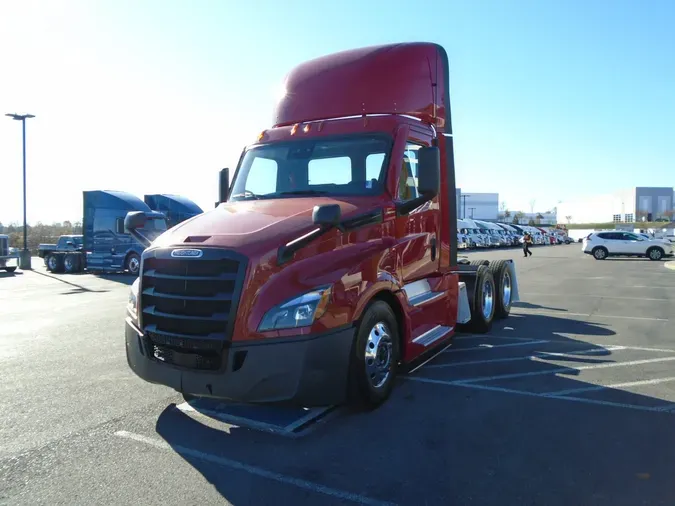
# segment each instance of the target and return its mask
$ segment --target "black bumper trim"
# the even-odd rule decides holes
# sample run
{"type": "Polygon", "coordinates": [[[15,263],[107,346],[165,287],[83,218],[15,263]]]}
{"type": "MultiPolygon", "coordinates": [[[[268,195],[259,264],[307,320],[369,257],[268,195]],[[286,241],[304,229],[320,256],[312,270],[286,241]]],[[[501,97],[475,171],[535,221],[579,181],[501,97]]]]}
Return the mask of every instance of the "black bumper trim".
{"type": "Polygon", "coordinates": [[[348,326],[321,335],[299,336],[293,339],[273,340],[263,343],[238,343],[230,348],[225,371],[199,371],[180,369],[148,357],[142,347],[141,333],[127,320],[126,329],[126,351],[128,365],[139,377],[149,382],[164,385],[186,394],[247,403],[286,403],[304,407],[327,406],[343,403],[346,398],[349,366],[355,327],[348,326]]]}

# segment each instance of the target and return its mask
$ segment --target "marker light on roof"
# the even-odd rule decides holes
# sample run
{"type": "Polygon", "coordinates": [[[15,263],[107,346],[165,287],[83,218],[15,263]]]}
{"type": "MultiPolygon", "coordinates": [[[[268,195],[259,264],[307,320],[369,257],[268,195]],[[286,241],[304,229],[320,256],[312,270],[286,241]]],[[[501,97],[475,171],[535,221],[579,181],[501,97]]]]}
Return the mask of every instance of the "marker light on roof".
{"type": "Polygon", "coordinates": [[[294,124],[291,130],[291,135],[295,135],[297,131],[298,127],[298,123],[294,124]]]}
{"type": "Polygon", "coordinates": [[[303,128],[303,132],[306,133],[308,133],[309,132],[311,127],[310,128],[310,124],[306,124],[303,128]]]}

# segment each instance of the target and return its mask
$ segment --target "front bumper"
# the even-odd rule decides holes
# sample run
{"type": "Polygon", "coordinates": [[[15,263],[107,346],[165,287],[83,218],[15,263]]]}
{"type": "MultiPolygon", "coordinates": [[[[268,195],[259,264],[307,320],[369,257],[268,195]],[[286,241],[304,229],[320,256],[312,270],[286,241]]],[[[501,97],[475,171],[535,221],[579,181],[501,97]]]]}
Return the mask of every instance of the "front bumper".
{"type": "Polygon", "coordinates": [[[350,357],[355,328],[351,326],[320,335],[278,339],[260,343],[233,343],[228,351],[224,371],[202,371],[180,368],[151,358],[142,334],[127,317],[126,326],[126,351],[128,364],[135,374],[148,382],[165,385],[185,394],[251,403],[286,403],[309,407],[339,404],[346,399],[350,357]]]}

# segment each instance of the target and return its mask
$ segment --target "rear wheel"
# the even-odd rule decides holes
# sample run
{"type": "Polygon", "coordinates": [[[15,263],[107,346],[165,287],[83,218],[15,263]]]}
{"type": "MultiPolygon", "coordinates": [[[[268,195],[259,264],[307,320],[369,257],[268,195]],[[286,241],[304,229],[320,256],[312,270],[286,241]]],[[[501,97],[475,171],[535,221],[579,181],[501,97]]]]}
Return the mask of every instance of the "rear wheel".
{"type": "Polygon", "coordinates": [[[51,254],[47,256],[46,261],[47,269],[51,272],[61,272],[63,269],[63,258],[61,255],[51,254]]]}
{"type": "Polygon", "coordinates": [[[4,270],[9,273],[12,273],[16,271],[17,267],[16,266],[13,266],[9,267],[4,267],[4,270]]]}
{"type": "Polygon", "coordinates": [[[66,254],[63,262],[64,268],[65,273],[76,273],[81,271],[81,258],[79,254],[66,254]]]}
{"type": "Polygon", "coordinates": [[[648,249],[647,254],[648,258],[653,261],[659,261],[663,258],[664,254],[664,252],[661,248],[655,247],[648,249]]]}
{"type": "Polygon", "coordinates": [[[511,308],[512,280],[508,262],[503,260],[498,260],[490,263],[489,268],[495,283],[495,318],[504,318],[508,316],[511,308]]]}
{"type": "Polygon", "coordinates": [[[372,409],[382,404],[390,395],[393,388],[400,352],[399,331],[396,318],[391,308],[386,302],[377,300],[365,312],[358,327],[352,349],[350,368],[350,396],[352,401],[364,407],[372,409]]]}
{"type": "Polygon", "coordinates": [[[596,247],[592,252],[593,257],[597,260],[604,260],[606,259],[608,255],[608,251],[603,247],[596,247]]]}
{"type": "Polygon", "coordinates": [[[475,276],[467,277],[465,281],[468,295],[471,315],[471,320],[465,324],[458,324],[458,330],[476,333],[488,333],[491,329],[495,313],[495,282],[492,274],[486,265],[480,265],[475,276]]]}

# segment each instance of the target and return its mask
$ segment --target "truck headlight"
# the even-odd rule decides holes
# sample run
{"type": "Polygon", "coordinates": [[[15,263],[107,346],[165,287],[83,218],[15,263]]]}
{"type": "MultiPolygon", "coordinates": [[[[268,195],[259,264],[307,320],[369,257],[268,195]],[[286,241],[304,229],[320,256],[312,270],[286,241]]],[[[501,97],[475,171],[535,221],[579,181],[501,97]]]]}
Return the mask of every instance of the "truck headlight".
{"type": "Polygon", "coordinates": [[[269,310],[264,316],[259,326],[259,331],[264,331],[303,327],[311,325],[317,319],[321,317],[325,313],[332,294],[332,290],[330,286],[324,286],[307,293],[288,301],[269,310]]]}
{"type": "Polygon", "coordinates": [[[132,284],[130,289],[127,308],[131,315],[136,321],[137,317],[137,303],[139,286],[140,278],[136,278],[136,279],[132,284]]]}

